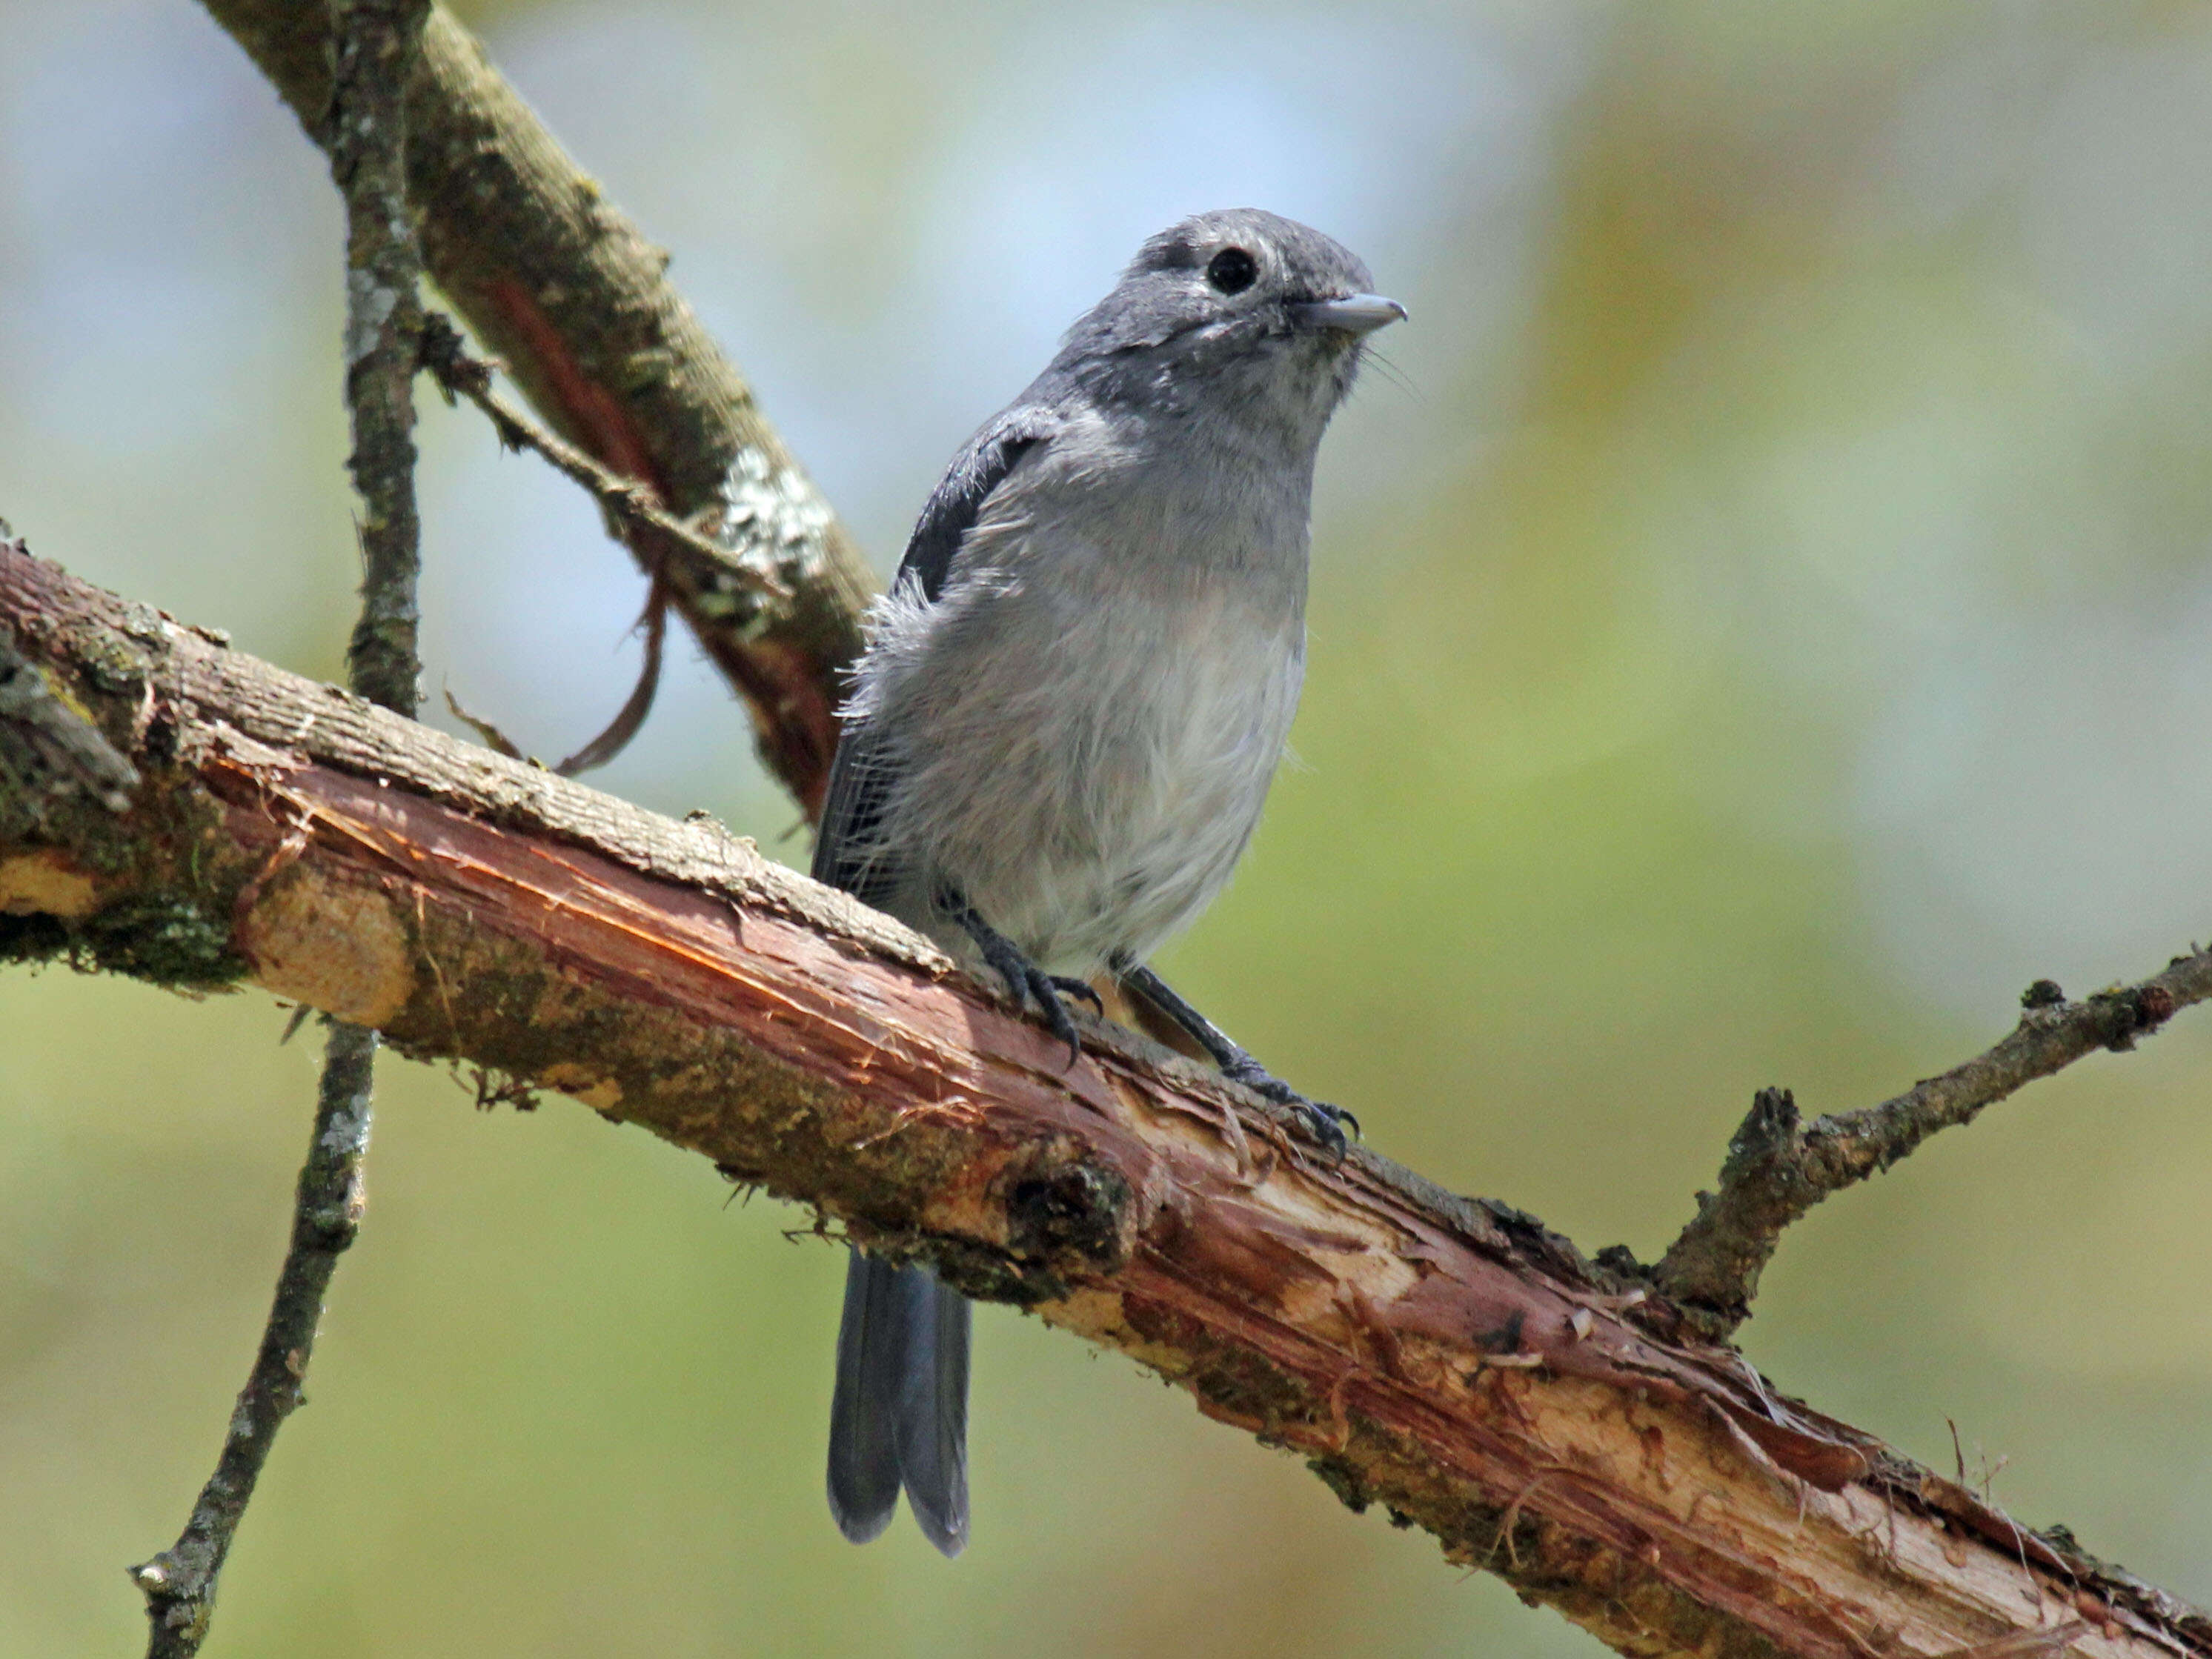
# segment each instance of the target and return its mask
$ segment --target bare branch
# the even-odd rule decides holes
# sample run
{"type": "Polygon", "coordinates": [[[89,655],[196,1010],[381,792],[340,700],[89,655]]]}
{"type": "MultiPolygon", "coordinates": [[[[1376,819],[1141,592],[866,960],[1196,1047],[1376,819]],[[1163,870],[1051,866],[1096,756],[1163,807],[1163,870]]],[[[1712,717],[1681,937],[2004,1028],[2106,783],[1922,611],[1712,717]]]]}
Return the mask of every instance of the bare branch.
{"type": "MultiPolygon", "coordinates": [[[[353,690],[371,702],[410,719],[419,701],[419,520],[415,496],[412,384],[422,353],[421,264],[406,198],[404,95],[430,0],[328,0],[335,40],[330,161],[347,213],[346,393],[355,446],[349,464],[362,501],[362,605],[347,656],[353,690]]],[[[232,1419],[216,1467],[175,1547],[130,1571],[147,1599],[149,1659],[191,1659],[208,1631],[221,1571],[281,1424],[296,1407],[337,1258],[354,1242],[362,1207],[362,1171],[373,1120],[374,1030],[331,1021],[310,1146],[297,1186],[291,1237],[256,1360],[232,1419]]]]}
{"type": "MultiPolygon", "coordinates": [[[[750,389],[665,276],[666,260],[568,156],[451,15],[434,8],[408,100],[410,188],[430,274],[475,332],[508,368],[533,406],[570,442],[615,474],[640,482],[678,521],[708,527],[717,547],[641,534],[632,545],[643,568],[665,576],[672,600],[712,659],[748,702],[765,761],[811,815],[818,807],[835,747],[842,673],[860,648],[860,619],[874,580],[847,533],[756,406],[750,389]]],[[[328,32],[322,6],[297,0],[203,0],[207,9],[255,59],[319,144],[330,143],[328,32]]]]}
{"type": "MultiPolygon", "coordinates": [[[[633,532],[650,532],[688,550],[702,561],[723,558],[726,551],[708,536],[660,510],[651,491],[639,483],[602,466],[584,452],[535,426],[496,395],[494,377],[500,365],[469,355],[459,331],[444,317],[432,312],[424,319],[422,362],[448,397],[465,398],[487,416],[505,448],[535,453],[591,495],[616,522],[633,532]]],[[[745,587],[764,599],[788,599],[792,596],[780,577],[769,568],[746,567],[738,574],[745,587]]]]}
{"type": "Polygon", "coordinates": [[[2080,1622],[2069,1646],[2079,1656],[2212,1656],[2212,1622],[1838,1423],[1778,1394],[1732,1350],[1691,1334],[1671,1304],[1592,1269],[1568,1243],[1504,1206],[1457,1199],[1361,1148],[1330,1161],[1259,1100],[1115,1029],[1086,1021],[1084,1060],[960,975],[927,942],[702,823],[676,824],[260,665],[12,550],[0,550],[0,611],[147,780],[125,817],[82,804],[35,835],[0,840],[0,957],[61,954],[172,983],[252,982],[382,1031],[394,1046],[575,1097],[711,1158],[731,1177],[804,1202],[877,1249],[926,1258],[968,1294],[1014,1304],[1176,1381],[1209,1415],[1304,1456],[1342,1500],[1430,1530],[1452,1560],[1494,1572],[1627,1654],[1924,1659],[2080,1622]]]}
{"type": "MultiPolygon", "coordinates": [[[[493,386],[496,365],[468,355],[459,332],[443,316],[432,313],[425,320],[421,365],[436,379],[448,400],[464,397],[489,418],[505,448],[536,453],[594,496],[624,543],[637,550],[654,575],[642,623],[645,633],[644,657],[632,692],[605,729],[552,769],[564,776],[577,776],[606,764],[622,751],[641,729],[655,698],[663,665],[669,591],[665,574],[665,548],[672,544],[708,560],[720,559],[723,550],[703,535],[659,510],[646,488],[602,468],[584,453],[532,425],[497,396],[493,386]]],[[[520,759],[522,751],[495,725],[467,711],[447,692],[447,706],[499,752],[520,759]]],[[[763,599],[787,599],[792,597],[776,576],[764,569],[748,566],[742,574],[763,599]]]]}
{"type": "Polygon", "coordinates": [[[407,198],[405,99],[430,0],[326,0],[337,33],[329,149],[333,176],[347,208],[347,299],[343,358],[354,447],[348,464],[364,509],[359,532],[364,564],[362,611],[347,653],[353,689],[380,706],[412,717],[419,702],[419,519],[415,499],[412,385],[422,348],[422,264],[407,198]]]}
{"type": "Polygon", "coordinates": [[[1784,1090],[1762,1090],[1730,1143],[1717,1192],[1698,1194],[1698,1212],[1654,1270],[1654,1283],[1710,1335],[1725,1337],[1747,1319],[1759,1278],[1784,1231],[1828,1196],[1894,1164],[1941,1129],[1969,1123],[1987,1106],[2097,1050],[2126,1051],[2183,1007],[2212,998],[2212,952],[2193,949],[2156,977],[2069,1004],[2056,983],[2039,980],[2023,997],[2024,1012],[2016,1029],[1984,1054],[1874,1108],[1802,1122],[1792,1096],[1784,1090]]]}
{"type": "MultiPolygon", "coordinates": [[[[504,447],[537,453],[594,496],[624,543],[635,548],[655,574],[644,616],[645,652],[638,678],[628,699],[605,729],[552,769],[565,776],[575,776],[603,766],[620,753],[641,727],[656,695],[663,662],[669,590],[664,573],[666,548],[687,548],[701,559],[720,559],[723,550],[706,536],[659,509],[647,489],[599,466],[588,455],[533,425],[497,396],[493,386],[496,365],[468,355],[458,329],[434,312],[425,319],[421,364],[435,378],[448,400],[464,397],[488,417],[504,447]]],[[[520,750],[495,725],[463,709],[448,692],[447,706],[502,754],[520,757],[520,750]]],[[[791,599],[778,576],[764,568],[747,566],[741,574],[763,599],[791,599]]]]}
{"type": "Polygon", "coordinates": [[[362,1206],[361,1163],[368,1128],[374,1033],[353,1025],[332,1025],[309,1150],[299,1182],[292,1236],[258,1352],[230,1419],[218,1462],[176,1544],[130,1571],[147,1599],[150,1624],[149,1659],[181,1659],[198,1651],[206,1633],[219,1573],[280,1426],[302,1400],[301,1389],[337,1257],[353,1241],[362,1206]]]}

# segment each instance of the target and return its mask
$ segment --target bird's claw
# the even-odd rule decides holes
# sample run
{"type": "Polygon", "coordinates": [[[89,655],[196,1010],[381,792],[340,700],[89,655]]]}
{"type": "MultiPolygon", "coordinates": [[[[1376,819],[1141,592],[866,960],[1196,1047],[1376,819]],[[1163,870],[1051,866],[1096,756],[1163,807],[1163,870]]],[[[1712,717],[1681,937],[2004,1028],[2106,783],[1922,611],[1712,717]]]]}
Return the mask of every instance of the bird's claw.
{"type": "Polygon", "coordinates": [[[1086,998],[1103,1016],[1103,1002],[1096,990],[1083,980],[1047,974],[1007,938],[990,927],[956,889],[941,889],[937,901],[949,916],[969,935],[987,964],[1005,981],[1018,1007],[1034,1002],[1052,1033],[1067,1043],[1071,1069],[1081,1056],[1079,1036],[1062,999],[1063,994],[1086,998]]]}
{"type": "Polygon", "coordinates": [[[1035,1004],[1049,1030],[1068,1045],[1068,1064],[1073,1068],[1081,1053],[1079,1036],[1060,995],[1078,985],[1096,1001],[1097,994],[1081,981],[1048,975],[1032,963],[1009,942],[995,936],[989,939],[978,941],[988,963],[1006,981],[1018,1005],[1035,1004]]]}
{"type": "Polygon", "coordinates": [[[1350,1111],[1304,1096],[1248,1058],[1243,1065],[1225,1068],[1225,1074],[1273,1103],[1300,1113],[1311,1136],[1334,1156],[1341,1158],[1348,1145],[1344,1126],[1349,1124],[1353,1137],[1361,1135],[1359,1122],[1350,1111]]]}
{"type": "Polygon", "coordinates": [[[1025,963],[1026,998],[1036,1003],[1049,1030],[1068,1045],[1068,1066],[1072,1069],[1081,1057],[1080,1038],[1061,997],[1062,980],[1025,963]]]}
{"type": "Polygon", "coordinates": [[[1063,975],[1048,975],[1051,984],[1060,994],[1088,1002],[1095,1014],[1103,1018],[1105,1014],[1104,1005],[1099,993],[1091,982],[1079,977],[1063,975]]]}

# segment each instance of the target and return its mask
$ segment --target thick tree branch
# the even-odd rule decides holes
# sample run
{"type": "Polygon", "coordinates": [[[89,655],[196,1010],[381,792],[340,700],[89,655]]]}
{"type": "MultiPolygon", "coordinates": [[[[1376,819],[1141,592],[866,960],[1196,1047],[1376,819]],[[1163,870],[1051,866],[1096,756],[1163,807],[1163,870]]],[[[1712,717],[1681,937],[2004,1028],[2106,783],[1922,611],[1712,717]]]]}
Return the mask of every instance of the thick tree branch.
{"type": "MultiPolygon", "coordinates": [[[[711,658],[747,700],[765,760],[811,815],[818,807],[836,740],[839,676],[860,648],[860,617],[873,579],[847,534],[755,405],[750,391],[664,276],[667,260],[575,166],[459,23],[440,8],[431,14],[408,102],[410,189],[431,276],[556,429],[610,471],[647,484],[677,520],[706,527],[729,551],[710,558],[694,543],[639,532],[629,538],[642,567],[661,580],[711,658]]],[[[249,52],[319,144],[330,143],[328,30],[323,0],[203,0],[208,10],[249,52]]]]}
{"type": "Polygon", "coordinates": [[[2212,998],[2212,951],[2175,958],[2166,972],[2135,986],[2108,988],[2080,1003],[2068,1003],[2056,984],[2040,980],[2023,996],[2024,1012],[2016,1028],[1987,1052],[1873,1108],[1802,1122],[1789,1091],[1763,1090],[1729,1144],[1717,1192],[1698,1194],[1698,1212],[1654,1269],[1655,1283],[1711,1336],[1725,1337],[1747,1319],[1761,1273],[1784,1230],[1829,1195],[1892,1166],[1936,1131],[1971,1122],[1984,1108],[2099,1049],[2125,1051],[2183,1007],[2212,998]]]}
{"type": "Polygon", "coordinates": [[[1777,1395],[1730,1349],[1697,1339],[1670,1304],[1606,1279],[1561,1239],[1504,1206],[1455,1199],[1361,1149],[1334,1164],[1292,1138],[1264,1104],[1125,1034],[1092,1024],[1079,1067],[1043,1030],[1009,1015],[923,940],[703,824],[675,824],[270,669],[13,550],[0,550],[0,618],[147,780],[125,817],[82,803],[0,844],[0,955],[52,954],[187,986],[249,981],[381,1030],[395,1045],[564,1091],[710,1158],[732,1177],[806,1203],[878,1248],[925,1255],[969,1294],[1015,1303],[1178,1381],[1208,1414],[1305,1456],[1345,1502],[1379,1505],[1632,1655],[1936,1656],[2008,1641],[2088,1655],[2212,1654],[2212,1621],[2002,1515],[1863,1434],[1777,1395]]]}

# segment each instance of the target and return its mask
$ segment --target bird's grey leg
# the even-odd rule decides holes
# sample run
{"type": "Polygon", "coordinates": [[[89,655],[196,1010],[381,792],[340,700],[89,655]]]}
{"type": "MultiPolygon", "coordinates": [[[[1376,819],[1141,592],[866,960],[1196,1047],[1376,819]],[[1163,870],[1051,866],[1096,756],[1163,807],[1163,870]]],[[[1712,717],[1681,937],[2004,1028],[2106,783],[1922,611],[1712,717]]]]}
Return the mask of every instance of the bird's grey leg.
{"type": "Polygon", "coordinates": [[[939,888],[936,901],[939,910],[969,935],[988,964],[1005,980],[1018,1002],[1035,1002],[1051,1031],[1068,1044],[1071,1066],[1080,1054],[1079,1037],[1061,998],[1067,995],[1087,1000],[1103,1017],[1103,1004],[1095,988],[1081,979],[1047,974],[1003,935],[989,926],[960,892],[949,886],[939,888]]]}
{"type": "Polygon", "coordinates": [[[1340,1154],[1346,1144],[1342,1125],[1349,1123],[1354,1134],[1360,1133],[1358,1120],[1349,1111],[1304,1097],[1268,1073],[1254,1057],[1170,988],[1153,969],[1123,959],[1113,964],[1116,975],[1151,1001],[1199,1043],[1227,1076],[1276,1103],[1296,1108],[1305,1115],[1316,1138],[1340,1154]]]}

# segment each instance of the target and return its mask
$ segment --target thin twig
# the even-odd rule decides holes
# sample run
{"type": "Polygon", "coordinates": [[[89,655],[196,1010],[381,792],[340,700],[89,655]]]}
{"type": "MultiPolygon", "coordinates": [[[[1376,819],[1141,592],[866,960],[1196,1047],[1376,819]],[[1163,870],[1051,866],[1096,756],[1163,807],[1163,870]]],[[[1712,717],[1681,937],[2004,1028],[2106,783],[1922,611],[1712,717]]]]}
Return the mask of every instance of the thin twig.
{"type": "MultiPolygon", "coordinates": [[[[650,590],[645,611],[638,621],[645,637],[640,672],[625,702],[603,730],[574,752],[550,769],[561,776],[575,777],[604,765],[621,753],[642,725],[654,702],[664,661],[668,607],[665,588],[656,582],[650,590]]],[[[479,738],[495,752],[511,760],[531,761],[522,748],[494,721],[477,714],[460,703],[448,688],[443,697],[450,712],[476,732],[479,738]]]]}
{"type": "Polygon", "coordinates": [[[217,1463],[176,1544],[130,1571],[146,1598],[150,1624],[149,1659],[177,1659],[196,1653],[207,1632],[218,1575],[280,1425],[302,1401],[301,1385],[336,1261],[356,1237],[362,1205],[362,1160],[369,1127],[374,1034],[357,1027],[332,1024],[310,1150],[301,1176],[291,1241],[258,1352],[228,1425],[217,1463]]]}
{"type": "MultiPolygon", "coordinates": [[[[412,384],[420,356],[422,265],[406,196],[404,94],[429,10],[429,0],[330,0],[335,44],[329,154],[347,215],[346,392],[355,444],[348,464],[362,501],[362,605],[347,653],[351,685],[362,696],[411,719],[419,700],[419,521],[415,495],[412,384]]],[[[218,1462],[176,1546],[131,1571],[148,1603],[150,1659],[191,1659],[207,1632],[221,1569],[280,1425],[296,1406],[337,1257],[355,1240],[362,1207],[362,1170],[372,1123],[374,1031],[331,1021],[310,1147],[298,1182],[291,1238],[257,1358],[233,1414],[218,1462]]]]}
{"type": "MultiPolygon", "coordinates": [[[[672,551],[681,550],[705,561],[726,552],[712,537],[664,511],[650,485],[604,467],[586,453],[530,422],[493,390],[498,364],[469,355],[458,326],[435,311],[424,317],[420,365],[435,379],[449,401],[465,398],[487,416],[504,448],[535,453],[594,497],[619,538],[630,547],[652,581],[641,622],[645,633],[645,653],[633,690],[606,727],[551,769],[572,777],[603,766],[621,752],[641,728],[653,705],[662,669],[670,590],[665,576],[672,551]]],[[[733,567],[731,589],[764,601],[781,602],[793,597],[781,580],[762,565],[733,567]]],[[[495,724],[466,711],[447,693],[448,706],[497,750],[519,759],[521,751],[495,724]]]]}
{"type": "Polygon", "coordinates": [[[1654,1270],[1656,1283],[1708,1335],[1724,1337],[1747,1320],[1762,1271],[1784,1230],[1832,1194],[1887,1169],[1938,1130],[1970,1122],[1984,1108],[2100,1048],[2124,1052],[2181,1008],[2212,998],[2212,951],[2192,947],[2191,955],[2176,957],[2165,973],[2131,987],[2115,987],[2074,1004],[2050,981],[2039,981],[2023,995],[2024,1012],[2016,1029],[1985,1053],[1872,1109],[1801,1122],[1794,1099],[1786,1090],[1762,1090],[1730,1143],[1716,1193],[1698,1194],[1698,1212],[1654,1270]]]}
{"type": "MultiPolygon", "coordinates": [[[[424,317],[421,362],[449,398],[465,398],[487,416],[505,448],[537,453],[592,495],[612,519],[627,530],[665,537],[705,561],[728,561],[728,550],[709,535],[664,511],[650,486],[603,466],[586,453],[535,424],[498,396],[493,386],[499,364],[471,356],[455,324],[434,311],[424,317]]],[[[787,585],[769,568],[750,564],[731,568],[732,579],[759,597],[787,602],[793,595],[787,585]]]]}

